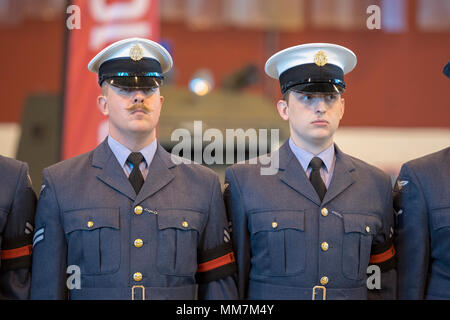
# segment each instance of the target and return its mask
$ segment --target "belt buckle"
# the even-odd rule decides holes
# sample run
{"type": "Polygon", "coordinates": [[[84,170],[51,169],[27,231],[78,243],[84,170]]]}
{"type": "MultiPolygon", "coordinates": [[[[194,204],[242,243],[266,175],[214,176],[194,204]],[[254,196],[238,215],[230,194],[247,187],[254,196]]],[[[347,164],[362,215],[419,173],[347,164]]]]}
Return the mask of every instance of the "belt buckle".
{"type": "Polygon", "coordinates": [[[326,300],[326,287],[322,286],[314,286],[312,292],[312,300],[315,300],[316,290],[317,289],[321,289],[323,290],[322,299],[322,300],[326,300]]]}
{"type": "Polygon", "coordinates": [[[145,287],[142,285],[135,285],[131,288],[132,294],[132,300],[135,300],[135,288],[141,288],[142,290],[142,300],[145,300],[145,287]]]}

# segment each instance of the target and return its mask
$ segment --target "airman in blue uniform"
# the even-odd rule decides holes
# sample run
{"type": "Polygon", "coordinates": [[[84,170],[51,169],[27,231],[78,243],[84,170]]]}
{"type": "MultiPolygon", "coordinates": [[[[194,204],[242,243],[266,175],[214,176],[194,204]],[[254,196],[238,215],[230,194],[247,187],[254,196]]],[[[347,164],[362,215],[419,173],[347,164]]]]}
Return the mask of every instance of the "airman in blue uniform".
{"type": "Polygon", "coordinates": [[[0,171],[2,175],[0,182],[0,235],[1,251],[0,288],[0,299],[28,299],[29,295],[31,280],[31,249],[36,202],[36,196],[31,186],[31,181],[28,172],[28,164],[8,157],[0,156],[0,171]]]}
{"type": "MultiPolygon", "coordinates": [[[[398,299],[450,299],[450,182],[450,146],[442,150],[408,162],[402,166],[394,188],[394,203],[397,216],[395,245],[398,250],[398,299]]],[[[450,78],[450,62],[444,69],[444,73],[450,78]]]]}
{"type": "Polygon", "coordinates": [[[279,79],[283,98],[277,104],[278,113],[290,125],[290,139],[266,159],[260,159],[257,164],[237,164],[227,168],[225,197],[228,213],[232,221],[232,236],[238,268],[238,286],[240,297],[244,299],[342,299],[395,298],[396,292],[395,250],[392,243],[394,216],[392,201],[392,185],[390,177],[377,168],[344,153],[334,142],[334,134],[344,113],[344,101],[341,95],[345,90],[344,74],[349,72],[356,66],[356,56],[348,49],[337,45],[320,43],[300,45],[286,49],[272,56],[266,63],[265,70],[270,77],[279,79]],[[368,265],[373,265],[379,276],[378,282],[368,294],[368,265]],[[263,170],[269,159],[276,168],[273,172],[263,170]]]}
{"type": "Polygon", "coordinates": [[[234,276],[236,269],[231,243],[225,241],[224,235],[229,230],[218,176],[210,170],[197,164],[186,164],[166,152],[156,140],[156,129],[163,100],[159,90],[164,74],[172,67],[172,60],[169,53],[157,43],[146,39],[132,38],[114,43],[100,52],[89,64],[89,70],[98,73],[103,93],[98,99],[98,107],[109,119],[109,136],[93,151],[56,164],[43,170],[43,184],[36,215],[36,229],[33,242],[33,270],[31,299],[195,299],[234,299],[238,296],[234,276]]]}

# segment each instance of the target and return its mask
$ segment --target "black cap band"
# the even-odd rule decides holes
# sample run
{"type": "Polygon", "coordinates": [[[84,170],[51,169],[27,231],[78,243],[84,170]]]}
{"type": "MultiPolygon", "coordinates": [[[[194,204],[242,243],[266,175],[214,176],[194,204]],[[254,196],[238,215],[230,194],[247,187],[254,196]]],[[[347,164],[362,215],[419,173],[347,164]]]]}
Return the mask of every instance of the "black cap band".
{"type": "Polygon", "coordinates": [[[310,63],[293,67],[283,72],[279,77],[282,95],[290,89],[311,92],[335,92],[335,86],[340,87],[343,91],[346,86],[344,80],[344,71],[339,67],[332,64],[327,64],[323,66],[319,66],[314,63],[310,63]],[[324,84],[322,85],[314,86],[310,84],[324,84]]]}
{"type": "Polygon", "coordinates": [[[128,57],[123,57],[109,60],[105,62],[100,66],[98,74],[99,76],[98,82],[100,86],[104,80],[115,77],[151,77],[155,78],[162,79],[162,69],[160,64],[157,60],[150,58],[143,58],[139,60],[135,61],[128,57]]]}

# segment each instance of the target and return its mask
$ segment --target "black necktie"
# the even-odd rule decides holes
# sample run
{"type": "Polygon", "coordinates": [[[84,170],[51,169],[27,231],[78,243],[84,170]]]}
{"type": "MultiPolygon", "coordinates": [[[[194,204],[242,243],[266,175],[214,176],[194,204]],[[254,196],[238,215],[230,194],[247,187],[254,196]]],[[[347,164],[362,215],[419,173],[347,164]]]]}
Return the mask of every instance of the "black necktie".
{"type": "Polygon", "coordinates": [[[311,161],[309,165],[312,169],[310,176],[310,181],[319,196],[320,200],[322,201],[327,190],[325,185],[322,179],[320,174],[320,170],[323,164],[322,160],[318,157],[314,157],[311,161]]]}
{"type": "Polygon", "coordinates": [[[144,159],[143,155],[139,152],[132,152],[129,156],[127,160],[129,162],[133,165],[133,168],[128,178],[136,193],[137,194],[138,194],[144,182],[144,179],[141,172],[139,167],[141,163],[144,159]]]}

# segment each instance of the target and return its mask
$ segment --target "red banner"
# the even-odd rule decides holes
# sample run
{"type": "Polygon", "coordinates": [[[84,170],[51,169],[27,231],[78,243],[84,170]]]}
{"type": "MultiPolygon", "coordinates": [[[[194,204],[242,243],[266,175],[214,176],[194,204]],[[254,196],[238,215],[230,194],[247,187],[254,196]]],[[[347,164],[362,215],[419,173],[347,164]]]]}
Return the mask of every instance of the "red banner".
{"type": "MultiPolygon", "coordinates": [[[[91,150],[97,146],[108,134],[108,125],[107,118],[101,114],[97,107],[97,97],[101,94],[101,90],[97,83],[97,75],[89,71],[87,65],[92,58],[107,45],[122,39],[132,37],[140,37],[158,41],[159,35],[159,0],[75,0],[71,3],[79,14],[80,21],[78,25],[79,29],[73,29],[68,32],[68,44],[66,60],[66,76],[62,146],[62,158],[66,159],[91,150]]],[[[76,15],[72,20],[77,19],[76,15]]]]}

